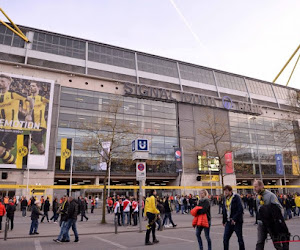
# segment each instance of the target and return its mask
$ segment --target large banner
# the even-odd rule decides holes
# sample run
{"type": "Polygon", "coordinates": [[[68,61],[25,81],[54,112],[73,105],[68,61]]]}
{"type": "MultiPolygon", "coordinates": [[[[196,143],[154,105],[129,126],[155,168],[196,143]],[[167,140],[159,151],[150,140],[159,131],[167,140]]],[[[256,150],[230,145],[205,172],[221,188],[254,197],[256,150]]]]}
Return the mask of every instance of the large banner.
{"type": "Polygon", "coordinates": [[[284,175],[284,170],[283,161],[282,154],[275,154],[276,166],[276,173],[280,175],[284,175]]]}
{"type": "Polygon", "coordinates": [[[226,170],[226,174],[230,174],[234,173],[233,164],[232,156],[232,152],[227,152],[225,155],[225,160],[226,170]]]}
{"type": "Polygon", "coordinates": [[[23,76],[0,72],[0,168],[14,168],[47,169],[49,147],[50,131],[52,108],[54,85],[54,81],[23,76]]]}
{"type": "Polygon", "coordinates": [[[297,156],[292,156],[292,174],[295,175],[300,175],[299,164],[299,157],[297,156]]]}

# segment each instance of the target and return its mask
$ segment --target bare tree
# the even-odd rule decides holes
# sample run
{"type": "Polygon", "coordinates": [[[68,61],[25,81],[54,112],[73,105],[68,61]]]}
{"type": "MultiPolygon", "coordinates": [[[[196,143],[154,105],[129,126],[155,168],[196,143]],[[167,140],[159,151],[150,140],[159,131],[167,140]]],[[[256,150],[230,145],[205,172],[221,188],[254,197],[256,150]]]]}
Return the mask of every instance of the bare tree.
{"type": "Polygon", "coordinates": [[[224,181],[224,177],[226,174],[224,170],[226,165],[225,161],[225,157],[226,153],[230,152],[234,153],[236,151],[241,149],[241,146],[233,147],[230,142],[230,128],[228,123],[226,119],[217,115],[218,112],[210,112],[207,110],[203,112],[203,113],[200,119],[201,128],[197,132],[200,137],[198,141],[202,141],[196,145],[194,150],[199,151],[204,150],[208,150],[212,156],[216,157],[219,161],[218,171],[219,171],[221,178],[222,191],[223,193],[224,181]]]}
{"type": "Polygon", "coordinates": [[[133,164],[131,158],[130,149],[131,141],[133,138],[133,134],[136,133],[136,127],[129,121],[123,119],[123,102],[119,100],[110,100],[109,105],[102,105],[103,116],[95,118],[89,122],[85,123],[83,129],[88,130],[88,135],[82,143],[82,150],[90,152],[97,155],[99,160],[98,163],[102,161],[102,165],[106,165],[106,167],[103,184],[104,186],[103,193],[102,216],[101,224],[106,224],[106,207],[108,176],[113,162],[129,165],[133,164]]]}

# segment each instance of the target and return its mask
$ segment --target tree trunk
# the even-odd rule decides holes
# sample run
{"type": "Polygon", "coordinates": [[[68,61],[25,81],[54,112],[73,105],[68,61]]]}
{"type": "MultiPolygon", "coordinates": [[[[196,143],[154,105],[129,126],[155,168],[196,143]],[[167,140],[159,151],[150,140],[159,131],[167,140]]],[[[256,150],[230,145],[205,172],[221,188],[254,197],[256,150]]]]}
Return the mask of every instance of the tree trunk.
{"type": "Polygon", "coordinates": [[[220,170],[221,174],[221,183],[222,189],[221,192],[222,190],[222,195],[224,195],[224,181],[223,168],[222,164],[220,164],[221,166],[220,170]]]}
{"type": "Polygon", "coordinates": [[[109,169],[107,168],[104,180],[103,196],[102,212],[102,217],[101,224],[106,224],[106,204],[107,194],[106,196],[107,190],[107,183],[108,173],[109,169]]]}

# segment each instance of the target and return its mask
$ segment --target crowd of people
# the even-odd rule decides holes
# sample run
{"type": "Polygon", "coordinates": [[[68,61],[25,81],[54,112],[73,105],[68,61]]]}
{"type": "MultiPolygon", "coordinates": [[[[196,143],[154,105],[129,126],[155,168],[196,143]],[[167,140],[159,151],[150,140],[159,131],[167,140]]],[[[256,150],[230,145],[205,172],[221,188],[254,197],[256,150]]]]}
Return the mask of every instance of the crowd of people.
{"type": "MultiPolygon", "coordinates": [[[[243,221],[244,213],[247,209],[251,217],[255,217],[255,224],[257,224],[258,236],[256,247],[257,250],[264,249],[264,245],[268,234],[271,236],[275,249],[289,249],[289,231],[284,221],[300,216],[300,195],[296,193],[294,194],[284,194],[274,193],[264,188],[264,184],[259,179],[254,182],[254,194],[234,194],[232,187],[228,185],[224,187],[223,195],[210,196],[206,190],[200,190],[199,195],[168,195],[160,197],[157,195],[156,190],[152,190],[147,196],[143,198],[141,203],[133,196],[129,197],[125,195],[110,197],[106,200],[107,213],[114,213],[118,226],[137,226],[139,222],[139,209],[141,209],[143,219],[148,221],[145,239],[145,245],[151,245],[160,243],[156,236],[156,230],[162,230],[168,227],[176,227],[172,217],[172,212],[184,214],[191,214],[194,218],[192,222],[200,250],[205,248],[201,236],[203,230],[207,242],[208,250],[212,249],[212,242],[210,236],[211,219],[214,215],[211,214],[211,206],[219,206],[219,214],[222,214],[222,223],[224,227],[223,244],[225,250],[229,248],[229,241],[234,231],[237,237],[240,250],[245,249],[243,237],[243,221]],[[149,240],[152,233],[152,241],[149,240]]],[[[25,217],[30,213],[31,221],[29,235],[34,235],[39,234],[38,229],[39,223],[50,222],[59,223],[60,229],[58,236],[54,241],[58,243],[63,242],[70,242],[70,228],[74,232],[75,242],[80,242],[76,225],[78,215],[81,221],[85,220],[88,221],[87,213],[89,208],[91,213],[94,213],[94,209],[98,207],[99,203],[98,197],[90,197],[90,199],[81,196],[76,199],[65,195],[59,199],[54,198],[51,205],[49,197],[42,197],[39,199],[32,197],[28,200],[24,196],[19,199],[15,197],[10,198],[6,196],[2,199],[0,196],[0,233],[2,230],[2,219],[6,214],[9,221],[9,229],[14,230],[14,214],[18,206],[22,212],[22,216],[25,217]],[[50,219],[49,210],[52,210],[53,214],[50,219]]]]}

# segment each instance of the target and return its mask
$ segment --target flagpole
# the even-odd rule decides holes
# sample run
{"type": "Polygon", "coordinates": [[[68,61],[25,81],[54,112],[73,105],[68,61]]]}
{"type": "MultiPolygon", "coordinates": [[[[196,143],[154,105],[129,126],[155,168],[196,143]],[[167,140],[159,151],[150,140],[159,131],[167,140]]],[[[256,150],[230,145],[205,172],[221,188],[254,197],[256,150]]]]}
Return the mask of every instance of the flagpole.
{"type": "MultiPolygon", "coordinates": [[[[28,196],[28,198],[30,197],[29,188],[29,172],[30,174],[29,168],[28,161],[27,159],[27,185],[26,183],[27,188],[26,192],[28,196]]],[[[29,157],[31,149],[31,134],[29,134],[28,150],[28,158],[29,160],[29,157]]]]}
{"type": "Polygon", "coordinates": [[[72,183],[73,167],[73,162],[74,146],[74,138],[72,138],[72,142],[71,155],[70,170],[70,181],[69,194],[69,198],[71,195],[72,187],[72,183]]]}

